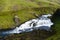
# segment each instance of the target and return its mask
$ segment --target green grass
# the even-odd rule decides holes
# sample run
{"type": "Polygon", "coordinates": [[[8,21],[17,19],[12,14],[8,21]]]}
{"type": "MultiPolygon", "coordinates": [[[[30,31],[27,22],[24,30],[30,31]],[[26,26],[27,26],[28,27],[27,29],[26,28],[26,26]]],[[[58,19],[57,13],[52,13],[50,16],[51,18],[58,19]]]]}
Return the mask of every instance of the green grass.
{"type": "Polygon", "coordinates": [[[12,12],[14,11],[5,12],[1,12],[0,15],[0,27],[1,29],[10,28],[15,26],[15,24],[13,20],[14,16],[14,14],[17,14],[19,16],[20,22],[21,23],[27,22],[26,21],[31,19],[36,18],[32,13],[35,13],[39,15],[42,14],[46,13],[45,14],[51,13],[52,15],[53,11],[54,11],[56,10],[52,7],[50,10],[49,7],[46,7],[42,8],[44,7],[40,8],[40,11],[39,8],[27,9],[20,10],[16,11],[12,12]],[[44,9],[45,8],[47,9],[44,9]]]}
{"type": "Polygon", "coordinates": [[[27,8],[32,8],[45,7],[60,7],[59,3],[58,5],[59,1],[58,3],[54,1],[51,2],[50,0],[0,0],[0,6],[2,7],[1,11],[10,11],[15,10],[19,10],[27,8]],[[14,9],[15,8],[17,9],[14,9]]]}
{"type": "MultiPolygon", "coordinates": [[[[41,14],[45,14],[43,13],[47,14],[50,13],[48,14],[53,14],[53,13],[56,9],[60,7],[60,3],[59,0],[0,0],[0,29],[4,29],[11,28],[15,26],[15,24],[13,20],[14,16],[12,15],[17,14],[19,16],[20,22],[21,23],[27,22],[26,21],[31,19],[36,18],[32,13],[35,13],[39,15],[41,14]]],[[[48,38],[47,40],[52,40],[50,39],[56,40],[58,40],[56,39],[60,37],[60,26],[59,28],[60,24],[60,22],[59,24],[60,20],[59,22],[56,22],[55,27],[55,28],[57,32],[56,34],[48,38]]],[[[27,37],[27,39],[28,39],[28,38],[27,37]]]]}

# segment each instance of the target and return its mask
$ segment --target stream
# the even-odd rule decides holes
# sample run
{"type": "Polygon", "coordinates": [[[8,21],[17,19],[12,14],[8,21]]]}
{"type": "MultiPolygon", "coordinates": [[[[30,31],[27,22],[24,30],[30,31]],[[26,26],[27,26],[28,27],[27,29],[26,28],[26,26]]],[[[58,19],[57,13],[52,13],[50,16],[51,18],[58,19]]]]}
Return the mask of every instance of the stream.
{"type": "Polygon", "coordinates": [[[39,30],[37,29],[49,31],[51,30],[51,25],[52,27],[53,23],[49,17],[53,15],[49,14],[46,14],[48,15],[43,15],[38,18],[30,20],[22,24],[18,27],[14,28],[16,29],[4,31],[0,32],[0,35],[5,35],[17,33],[18,34],[24,32],[29,32],[35,30],[39,30]]]}

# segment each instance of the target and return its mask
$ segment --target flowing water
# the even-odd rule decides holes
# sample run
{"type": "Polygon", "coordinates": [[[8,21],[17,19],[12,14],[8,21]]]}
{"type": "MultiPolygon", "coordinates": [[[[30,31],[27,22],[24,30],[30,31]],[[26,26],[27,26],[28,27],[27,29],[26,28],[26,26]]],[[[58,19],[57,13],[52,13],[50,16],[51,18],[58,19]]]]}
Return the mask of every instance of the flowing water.
{"type": "Polygon", "coordinates": [[[46,14],[48,15],[43,15],[38,18],[30,20],[22,24],[18,27],[14,28],[16,29],[11,30],[7,31],[9,30],[0,32],[0,35],[4,35],[17,33],[28,32],[35,30],[39,30],[37,29],[43,30],[50,31],[51,27],[53,24],[50,18],[47,17],[52,16],[51,14],[46,14]]]}

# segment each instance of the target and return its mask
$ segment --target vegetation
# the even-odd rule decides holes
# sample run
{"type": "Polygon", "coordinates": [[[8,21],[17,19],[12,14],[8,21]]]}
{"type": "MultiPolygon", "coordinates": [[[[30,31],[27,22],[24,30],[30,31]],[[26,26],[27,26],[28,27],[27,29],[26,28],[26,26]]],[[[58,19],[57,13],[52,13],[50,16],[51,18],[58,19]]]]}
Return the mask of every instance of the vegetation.
{"type": "MultiPolygon", "coordinates": [[[[15,23],[14,23],[13,18],[14,18],[14,14],[17,14],[19,16],[20,22],[21,24],[24,23],[26,21],[34,18],[37,18],[32,13],[35,13],[37,14],[40,15],[40,14],[47,14],[50,13],[53,14],[53,12],[55,12],[56,9],[60,7],[60,3],[59,0],[0,0],[0,29],[8,29],[8,28],[12,28],[15,27],[15,23]]],[[[43,33],[41,33],[41,31],[34,31],[34,32],[32,32],[32,33],[38,33],[33,35],[33,36],[31,35],[31,33],[26,33],[26,34],[17,34],[17,35],[12,35],[13,37],[11,38],[11,36],[9,36],[9,38],[8,37],[5,37],[6,38],[6,40],[9,40],[10,39],[10,40],[20,40],[19,38],[21,37],[24,35],[24,37],[26,37],[26,40],[41,40],[39,38],[44,38],[42,37],[43,33]],[[32,38],[30,38],[30,35],[32,36],[32,38]],[[32,39],[32,38],[36,38],[36,39],[32,39]],[[29,34],[27,35],[27,34],[29,34]],[[14,36],[16,36],[14,37],[14,36]],[[15,38],[17,38],[15,39],[15,38]],[[41,33],[41,34],[40,33],[41,33]]],[[[50,37],[50,36],[47,37],[48,39],[47,40],[58,40],[57,38],[59,38],[60,37],[60,34],[59,33],[60,33],[60,29],[59,26],[60,26],[59,24],[60,24],[60,23],[57,23],[55,24],[55,29],[58,32],[54,35],[50,37]],[[48,37],[49,37],[49,38],[48,37]]],[[[49,34],[49,32],[48,33],[44,34],[46,36],[46,34],[49,34]]],[[[22,39],[21,39],[22,40],[22,39]]],[[[24,40],[25,40],[25,39],[24,40]]]]}
{"type": "Polygon", "coordinates": [[[0,14],[0,20],[1,18],[0,23],[0,29],[4,28],[2,29],[14,27],[15,25],[14,20],[13,22],[14,14],[17,14],[18,15],[20,19],[20,23],[22,23],[30,19],[35,18],[31,13],[36,13],[40,15],[40,14],[47,13],[53,13],[56,9],[57,8],[60,6],[57,2],[51,2],[47,0],[46,1],[42,0],[43,1],[39,0],[1,0],[0,3],[0,11],[1,9],[0,14]],[[55,3],[55,4],[54,5],[54,3],[55,3]],[[49,8],[49,6],[50,6],[50,7],[49,8]],[[28,16],[27,17],[27,15],[28,15],[28,16]]]}

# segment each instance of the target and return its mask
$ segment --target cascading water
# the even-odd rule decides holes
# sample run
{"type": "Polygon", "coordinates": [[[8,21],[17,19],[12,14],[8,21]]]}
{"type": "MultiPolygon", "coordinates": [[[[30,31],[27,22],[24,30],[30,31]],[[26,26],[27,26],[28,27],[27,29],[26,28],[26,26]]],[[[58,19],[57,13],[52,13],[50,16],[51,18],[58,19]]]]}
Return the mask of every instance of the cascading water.
{"type": "Polygon", "coordinates": [[[39,18],[30,20],[22,24],[18,27],[14,28],[16,29],[11,30],[7,31],[9,30],[1,32],[0,33],[1,34],[10,34],[19,33],[32,31],[36,29],[36,30],[41,29],[39,30],[44,30],[49,31],[51,27],[53,24],[51,21],[51,19],[47,18],[52,15],[48,14],[47,15],[43,15],[40,17],[39,18]]]}

